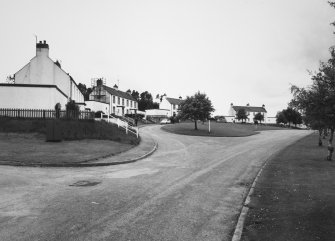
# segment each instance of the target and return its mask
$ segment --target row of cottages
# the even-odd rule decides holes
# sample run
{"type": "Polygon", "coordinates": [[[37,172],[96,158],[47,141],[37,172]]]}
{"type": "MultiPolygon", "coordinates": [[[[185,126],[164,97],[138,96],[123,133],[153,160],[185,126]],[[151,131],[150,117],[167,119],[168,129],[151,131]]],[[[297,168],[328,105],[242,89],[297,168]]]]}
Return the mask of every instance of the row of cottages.
{"type": "Polygon", "coordinates": [[[228,112],[228,116],[225,116],[226,120],[229,122],[233,122],[237,121],[236,116],[237,112],[241,109],[244,109],[246,112],[248,117],[246,121],[248,123],[253,123],[254,119],[254,117],[257,113],[261,113],[264,117],[264,123],[268,122],[267,121],[267,113],[264,103],[261,107],[257,106],[250,106],[249,103],[245,106],[235,106],[232,102],[231,104],[228,112]]]}
{"type": "Polygon", "coordinates": [[[61,68],[59,61],[54,62],[49,56],[49,46],[45,41],[36,43],[36,56],[31,59],[26,65],[14,74],[11,83],[0,83],[0,108],[40,109],[54,109],[56,104],[60,103],[62,108],[65,108],[66,103],[70,100],[74,100],[79,105],[81,110],[83,110],[85,105],[84,101],[84,97],[73,78],[61,68]]]}
{"type": "Polygon", "coordinates": [[[134,114],[138,112],[138,103],[136,99],[132,96],[130,91],[124,92],[118,89],[118,86],[116,85],[112,88],[105,85],[102,78],[94,80],[94,85],[92,93],[89,96],[89,100],[85,102],[86,104],[86,109],[92,111],[103,111],[104,113],[117,115],[118,116],[123,116],[126,114],[134,114]]]}

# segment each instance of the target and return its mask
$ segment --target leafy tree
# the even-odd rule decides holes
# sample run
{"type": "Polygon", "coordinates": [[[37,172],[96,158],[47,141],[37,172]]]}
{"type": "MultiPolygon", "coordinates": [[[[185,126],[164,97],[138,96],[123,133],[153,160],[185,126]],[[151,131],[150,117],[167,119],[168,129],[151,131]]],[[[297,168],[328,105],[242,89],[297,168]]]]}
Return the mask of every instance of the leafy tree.
{"type": "Polygon", "coordinates": [[[139,101],[139,96],[140,96],[138,91],[133,90],[131,94],[133,98],[137,101],[139,101]]]}
{"type": "Polygon", "coordinates": [[[187,98],[180,104],[178,118],[183,119],[190,119],[194,121],[195,126],[194,130],[198,130],[197,126],[197,122],[198,120],[203,121],[207,120],[215,109],[213,107],[212,103],[206,95],[205,93],[196,92],[193,96],[187,96],[187,98]]]}
{"type": "Polygon", "coordinates": [[[69,100],[69,101],[66,105],[66,112],[67,118],[72,119],[78,119],[79,117],[79,112],[80,114],[79,107],[75,102],[74,100],[69,100]]]}
{"type": "Polygon", "coordinates": [[[142,111],[144,111],[148,109],[155,109],[159,108],[159,107],[158,103],[155,103],[154,104],[152,94],[147,91],[145,91],[140,94],[140,98],[138,102],[138,109],[142,111]]]}
{"type": "Polygon", "coordinates": [[[236,114],[236,118],[239,120],[242,120],[242,124],[244,119],[244,121],[246,121],[248,117],[246,110],[242,108],[241,110],[240,108],[236,114]]]}
{"type": "Polygon", "coordinates": [[[89,100],[89,95],[92,93],[93,89],[91,88],[87,88],[85,84],[79,83],[78,85],[78,89],[80,90],[84,97],[85,102],[86,101],[89,100]]]}
{"type": "Polygon", "coordinates": [[[286,118],[286,117],[282,111],[280,112],[278,112],[276,116],[276,122],[277,124],[284,123],[282,124],[287,124],[288,122],[286,118]]]}
{"type": "Polygon", "coordinates": [[[256,114],[254,118],[254,120],[259,121],[261,123],[263,120],[264,122],[264,115],[259,112],[259,113],[256,114]]]}

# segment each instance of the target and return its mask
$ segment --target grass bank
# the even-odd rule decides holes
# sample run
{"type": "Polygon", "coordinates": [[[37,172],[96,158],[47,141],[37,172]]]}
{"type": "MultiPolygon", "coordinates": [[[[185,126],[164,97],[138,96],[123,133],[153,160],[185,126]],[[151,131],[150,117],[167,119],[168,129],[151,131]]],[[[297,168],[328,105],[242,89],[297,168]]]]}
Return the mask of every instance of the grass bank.
{"type": "Polygon", "coordinates": [[[321,240],[325,241],[330,240],[335,240],[335,194],[334,190],[335,182],[335,161],[331,162],[325,160],[326,150],[325,146],[321,147],[317,146],[317,135],[313,134],[302,139],[284,150],[271,160],[264,169],[258,181],[254,192],[251,198],[250,208],[246,220],[242,237],[243,241],[258,240],[256,241],[269,240],[278,241],[301,240],[308,241],[321,240]]]}
{"type": "MultiPolygon", "coordinates": [[[[120,129],[114,125],[108,124],[105,122],[101,122],[90,120],[58,120],[59,130],[61,131],[63,140],[79,140],[88,139],[111,140],[117,142],[125,143],[135,145],[139,143],[139,139],[137,139],[133,134],[126,135],[124,130],[120,129]]],[[[37,133],[45,135],[47,130],[48,123],[54,120],[23,119],[18,119],[0,118],[0,132],[5,133],[37,133]]]]}
{"type": "Polygon", "coordinates": [[[211,133],[208,132],[209,128],[209,123],[207,122],[203,123],[198,121],[198,130],[194,130],[194,123],[190,122],[186,122],[184,123],[179,123],[167,125],[163,126],[162,129],[168,132],[185,135],[201,136],[224,137],[240,137],[253,135],[258,133],[258,131],[273,130],[282,130],[283,128],[271,126],[261,125],[242,124],[228,123],[223,123],[211,122],[211,133]]]}

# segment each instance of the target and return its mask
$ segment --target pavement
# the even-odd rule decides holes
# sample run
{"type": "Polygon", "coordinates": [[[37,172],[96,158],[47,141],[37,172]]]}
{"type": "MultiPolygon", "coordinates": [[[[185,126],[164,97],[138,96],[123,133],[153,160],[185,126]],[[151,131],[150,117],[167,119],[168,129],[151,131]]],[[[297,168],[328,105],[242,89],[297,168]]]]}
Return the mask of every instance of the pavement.
{"type": "Polygon", "coordinates": [[[29,240],[91,240],[125,240],[129,241],[170,240],[194,241],[211,240],[230,241],[243,203],[253,181],[262,166],[273,155],[297,140],[309,134],[311,132],[294,130],[266,131],[249,137],[221,138],[214,138],[176,135],[162,131],[159,126],[149,126],[142,130],[144,135],[148,134],[158,145],[158,149],[151,155],[137,162],[120,165],[74,168],[43,168],[0,166],[0,241],[29,240]]]}

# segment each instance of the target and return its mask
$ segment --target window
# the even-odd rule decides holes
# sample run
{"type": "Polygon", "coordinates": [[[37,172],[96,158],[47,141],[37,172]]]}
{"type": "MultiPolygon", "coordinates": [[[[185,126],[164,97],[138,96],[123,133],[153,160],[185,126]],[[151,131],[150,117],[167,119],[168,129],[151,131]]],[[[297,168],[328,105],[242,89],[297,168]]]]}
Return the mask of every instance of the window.
{"type": "Polygon", "coordinates": [[[130,101],[131,107],[132,109],[133,107],[133,101],[130,101]]]}
{"type": "Polygon", "coordinates": [[[118,105],[120,105],[120,97],[118,97],[118,105]]]}
{"type": "Polygon", "coordinates": [[[176,105],[174,103],[173,105],[173,109],[176,109],[176,105]]]}
{"type": "Polygon", "coordinates": [[[129,107],[129,100],[126,101],[127,107],[129,107]]]}
{"type": "Polygon", "coordinates": [[[124,99],[122,99],[122,106],[124,106],[124,99]]]}
{"type": "Polygon", "coordinates": [[[113,96],[113,102],[115,105],[115,96],[113,96]]]}

